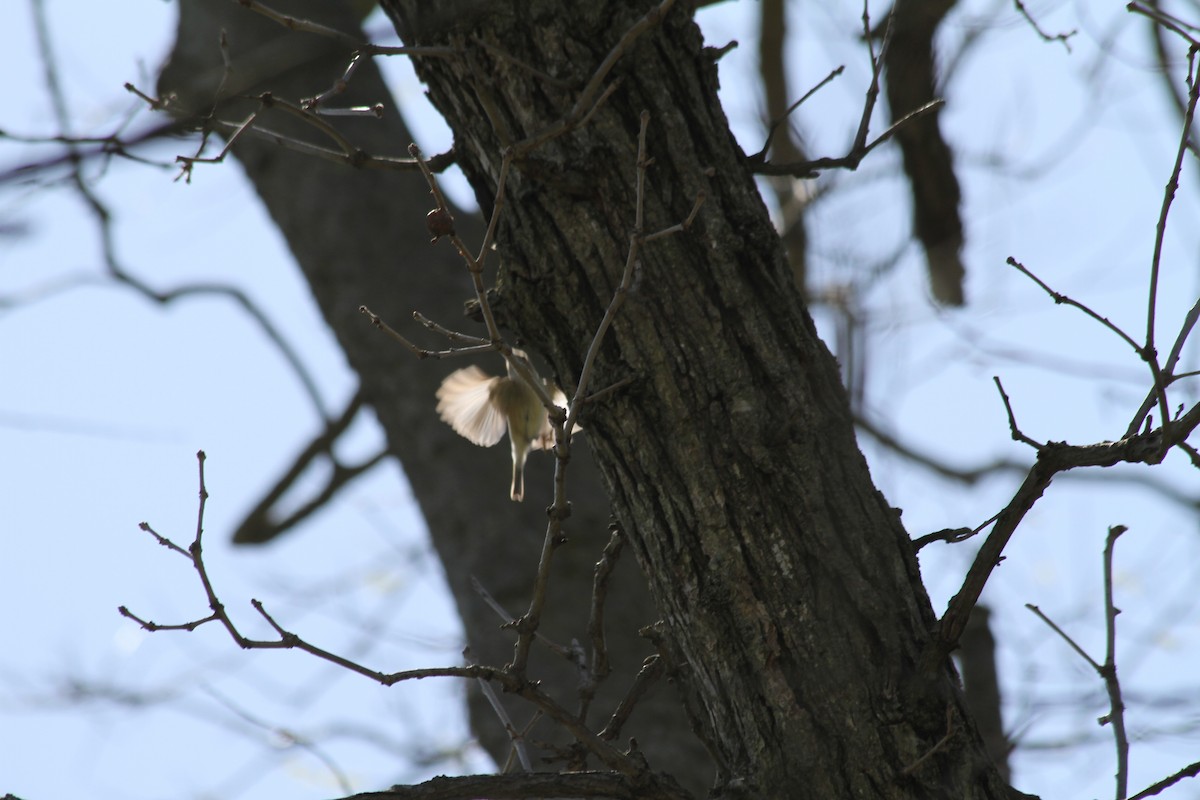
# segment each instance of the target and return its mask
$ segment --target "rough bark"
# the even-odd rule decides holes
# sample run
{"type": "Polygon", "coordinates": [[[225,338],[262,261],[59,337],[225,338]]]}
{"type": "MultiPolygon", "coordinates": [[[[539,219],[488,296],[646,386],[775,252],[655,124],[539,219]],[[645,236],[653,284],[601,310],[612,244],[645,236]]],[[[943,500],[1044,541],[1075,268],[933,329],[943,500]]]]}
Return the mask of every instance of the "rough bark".
{"type": "MultiPolygon", "coordinates": [[[[434,393],[442,377],[463,363],[419,362],[368,323],[357,309],[364,302],[394,325],[419,338],[422,331],[410,322],[413,309],[451,326],[463,326],[462,305],[472,291],[462,264],[447,247],[430,247],[424,217],[432,202],[420,173],[360,171],[288,151],[266,141],[243,138],[233,151],[289,246],[387,434],[389,449],[401,460],[442,561],[475,660],[502,666],[512,655],[512,635],[469,585],[473,575],[514,615],[527,607],[543,531],[551,465],[549,458],[531,457],[527,479],[530,497],[521,505],[508,499],[508,448],[477,449],[436,420],[434,393]]],[[[345,70],[350,52],[328,39],[288,30],[231,2],[183,1],[176,45],[160,79],[160,94],[177,94],[177,111],[209,112],[216,86],[225,78],[225,96],[266,91],[293,101],[325,91],[345,70]],[[225,75],[217,37],[226,29],[235,71],[225,75]]],[[[584,640],[593,567],[607,538],[608,503],[584,446],[573,466],[576,540],[560,550],[543,632],[556,641],[584,640]]],[[[595,707],[607,711],[618,701],[651,648],[636,632],[656,619],[640,575],[629,559],[617,569],[608,608],[609,644],[615,674],[601,689],[595,707]]],[[[709,782],[703,751],[689,730],[673,690],[661,686],[639,709],[628,727],[651,759],[683,777],[696,790],[709,782]]],[[[338,127],[366,152],[404,156],[411,139],[374,64],[367,62],[358,70],[338,105],[386,102],[384,120],[337,120],[338,127]]],[[[362,35],[353,14],[340,2],[272,2],[281,11],[362,35]]],[[[549,692],[571,707],[578,679],[575,668],[540,651],[531,671],[549,692]]],[[[496,759],[505,759],[509,741],[494,713],[474,690],[470,702],[474,731],[496,759]]],[[[274,114],[266,125],[329,146],[310,130],[274,114]]],[[[217,118],[238,120],[256,106],[252,101],[222,101],[217,118]]],[[[525,702],[504,698],[517,725],[524,725],[532,712],[525,702]]],[[[459,230],[474,242],[482,235],[477,220],[460,213],[459,230]]],[[[557,731],[544,722],[531,731],[531,737],[553,738],[557,731]]],[[[494,372],[504,369],[499,358],[483,365],[494,372]]],[[[427,338],[429,347],[443,347],[446,342],[427,338]]]]}
{"type": "MultiPolygon", "coordinates": [[[[716,73],[686,8],[675,8],[622,58],[609,78],[622,83],[585,126],[534,151],[512,171],[499,235],[503,308],[522,336],[549,358],[561,378],[578,375],[588,343],[619,280],[633,220],[636,138],[641,111],[651,112],[646,229],[652,231],[685,219],[698,191],[708,198],[694,230],[646,246],[636,288],[604,344],[596,369],[596,388],[631,378],[634,383],[588,409],[587,433],[614,506],[651,585],[689,706],[718,763],[720,793],[777,798],[996,798],[1009,794],[984,752],[947,663],[924,675],[916,667],[934,618],[897,512],[876,492],[856,443],[836,364],[818,338],[789,273],[784,253],[716,98],[716,73]]],[[[560,118],[618,38],[651,8],[646,2],[471,2],[434,14],[420,0],[385,0],[384,6],[408,44],[465,46],[462,58],[419,60],[418,69],[454,132],[461,163],[485,208],[491,205],[505,141],[532,135],[560,118]],[[576,87],[562,90],[535,69],[576,87]]]]}

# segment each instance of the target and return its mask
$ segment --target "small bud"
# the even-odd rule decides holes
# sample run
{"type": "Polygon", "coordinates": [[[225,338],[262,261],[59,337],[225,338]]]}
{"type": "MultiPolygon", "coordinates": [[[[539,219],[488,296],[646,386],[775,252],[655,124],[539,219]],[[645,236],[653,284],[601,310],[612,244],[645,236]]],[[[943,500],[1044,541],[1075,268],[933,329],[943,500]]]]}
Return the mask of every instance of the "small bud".
{"type": "Polygon", "coordinates": [[[426,221],[428,230],[432,237],[431,242],[435,242],[443,236],[451,235],[455,234],[454,219],[452,215],[443,208],[437,208],[430,211],[427,215],[426,221]]]}

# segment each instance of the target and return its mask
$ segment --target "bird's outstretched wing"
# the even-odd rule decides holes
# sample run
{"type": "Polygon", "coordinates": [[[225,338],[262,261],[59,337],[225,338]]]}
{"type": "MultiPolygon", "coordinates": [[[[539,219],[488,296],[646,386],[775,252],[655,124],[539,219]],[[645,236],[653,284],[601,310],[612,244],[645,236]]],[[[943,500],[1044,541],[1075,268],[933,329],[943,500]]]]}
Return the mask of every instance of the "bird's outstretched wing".
{"type": "Polygon", "coordinates": [[[445,378],[436,394],[438,400],[437,411],[442,420],[449,424],[456,432],[476,445],[491,446],[500,441],[507,429],[507,422],[503,414],[491,401],[492,387],[499,378],[489,376],[475,365],[455,371],[445,378]]]}

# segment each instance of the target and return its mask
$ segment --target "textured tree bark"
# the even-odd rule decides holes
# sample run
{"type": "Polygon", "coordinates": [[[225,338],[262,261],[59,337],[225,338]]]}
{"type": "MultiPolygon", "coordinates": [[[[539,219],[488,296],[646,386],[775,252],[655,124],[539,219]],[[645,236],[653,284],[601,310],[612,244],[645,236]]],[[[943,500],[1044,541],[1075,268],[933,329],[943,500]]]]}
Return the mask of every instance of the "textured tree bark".
{"type": "MultiPolygon", "coordinates": [[[[679,7],[636,41],[607,79],[621,84],[585,126],[552,141],[518,162],[510,175],[500,230],[502,307],[509,323],[552,362],[560,379],[579,374],[583,355],[620,277],[633,222],[636,139],[641,111],[651,112],[646,231],[684,220],[698,192],[708,197],[694,230],[646,245],[636,286],[603,346],[596,368],[597,389],[631,377],[633,384],[589,408],[584,424],[615,509],[651,585],[686,698],[719,767],[719,794],[770,797],[996,798],[1010,794],[984,752],[948,664],[922,675],[916,665],[934,619],[899,515],[875,490],[856,442],[835,362],[818,338],[789,273],[785,256],[716,98],[716,71],[686,8],[679,7]]],[[[459,159],[485,209],[492,204],[503,147],[546,128],[563,115],[615,42],[652,7],[645,2],[535,0],[457,3],[449,14],[418,0],[384,0],[385,8],[408,44],[463,46],[463,57],[416,62],[433,100],[455,131],[459,159]]]]}
{"type": "MultiPolygon", "coordinates": [[[[453,327],[463,325],[462,304],[472,294],[464,266],[448,247],[430,247],[424,217],[432,202],[420,173],[361,171],[284,150],[273,143],[246,137],[233,150],[287,242],[387,434],[390,450],[402,461],[441,558],[475,660],[501,666],[511,657],[513,636],[470,586],[473,575],[514,615],[526,609],[545,526],[551,459],[533,456],[527,473],[528,500],[518,505],[508,499],[509,454],[506,447],[478,449],[436,420],[434,393],[442,377],[463,363],[419,362],[369,324],[357,309],[364,302],[392,324],[419,337],[409,321],[414,309],[453,327]]],[[[160,94],[176,93],[178,111],[210,111],[216,87],[224,80],[225,96],[266,91],[293,101],[326,91],[347,67],[350,52],[325,38],[288,30],[231,2],[182,1],[177,43],[160,79],[160,94]],[[218,42],[220,30],[226,30],[235,71],[225,74],[218,42]]],[[[585,640],[593,567],[607,539],[609,505],[585,447],[573,467],[576,540],[559,551],[543,632],[556,641],[585,640]]],[[[608,634],[614,674],[597,695],[596,709],[611,709],[620,699],[651,647],[636,631],[656,619],[640,574],[628,560],[617,568],[608,608],[608,634]]],[[[626,732],[639,738],[646,754],[698,791],[711,782],[706,755],[689,729],[674,691],[664,686],[640,705],[626,732]]],[[[384,120],[339,120],[338,127],[368,153],[405,156],[410,137],[373,62],[358,69],[339,105],[387,103],[384,120]]],[[[275,1],[272,8],[363,36],[354,16],[343,4],[319,0],[275,1]]],[[[541,653],[532,670],[547,691],[572,708],[579,675],[573,666],[541,653]]],[[[489,705],[474,691],[470,692],[473,729],[496,759],[504,761],[510,741],[489,705]]],[[[278,114],[266,119],[267,126],[328,146],[329,142],[278,114]]],[[[240,120],[256,103],[223,101],[217,117],[240,120]]],[[[532,714],[527,703],[505,697],[514,722],[522,727],[532,714]]],[[[459,214],[459,229],[471,242],[483,235],[477,219],[459,214]]],[[[562,740],[562,734],[543,721],[529,735],[562,740]]],[[[498,373],[504,365],[497,357],[484,367],[498,373]]],[[[428,338],[429,347],[443,347],[447,342],[428,338]]]]}

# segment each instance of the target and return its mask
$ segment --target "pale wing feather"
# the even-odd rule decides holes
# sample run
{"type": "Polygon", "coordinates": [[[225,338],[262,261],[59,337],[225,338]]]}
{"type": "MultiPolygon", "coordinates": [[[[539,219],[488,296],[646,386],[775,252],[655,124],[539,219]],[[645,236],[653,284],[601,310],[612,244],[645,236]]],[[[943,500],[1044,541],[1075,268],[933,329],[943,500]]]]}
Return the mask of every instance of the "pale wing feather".
{"type": "Polygon", "coordinates": [[[492,387],[499,378],[489,376],[477,367],[472,366],[455,371],[445,378],[436,394],[438,400],[437,411],[442,420],[449,424],[456,432],[476,445],[491,446],[500,441],[507,429],[506,419],[491,401],[492,387]]]}
{"type": "MultiPolygon", "coordinates": [[[[548,450],[554,447],[553,429],[547,416],[537,437],[531,445],[534,449],[548,450]]],[[[550,380],[545,380],[545,384],[553,402],[557,406],[565,410],[569,410],[568,400],[564,392],[550,380]]],[[[577,423],[572,427],[571,437],[583,427],[577,423]]]]}

